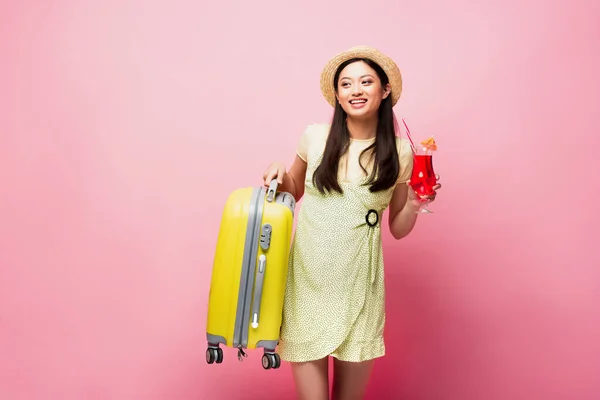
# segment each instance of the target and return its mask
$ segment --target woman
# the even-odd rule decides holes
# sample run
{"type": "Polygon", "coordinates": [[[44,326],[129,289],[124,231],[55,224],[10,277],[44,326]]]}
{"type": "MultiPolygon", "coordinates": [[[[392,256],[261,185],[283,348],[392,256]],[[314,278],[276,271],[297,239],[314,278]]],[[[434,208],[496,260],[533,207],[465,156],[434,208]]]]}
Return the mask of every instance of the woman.
{"type": "Polygon", "coordinates": [[[396,125],[392,108],[399,99],[402,88],[401,72],[391,59],[373,48],[355,47],[334,57],[326,66],[321,77],[322,93],[335,110],[331,125],[310,125],[300,139],[296,157],[288,172],[282,162],[273,162],[264,173],[265,186],[276,177],[280,190],[290,192],[298,200],[304,196],[291,251],[279,352],[282,359],[291,363],[299,399],[328,399],[328,356],[334,357],[333,399],[362,399],[375,359],[385,354],[383,335],[385,319],[384,300],[384,277],[380,225],[382,212],[389,206],[389,228],[394,238],[401,239],[410,233],[416,221],[419,202],[407,184],[412,171],[412,153],[408,142],[396,136],[396,125]]]}

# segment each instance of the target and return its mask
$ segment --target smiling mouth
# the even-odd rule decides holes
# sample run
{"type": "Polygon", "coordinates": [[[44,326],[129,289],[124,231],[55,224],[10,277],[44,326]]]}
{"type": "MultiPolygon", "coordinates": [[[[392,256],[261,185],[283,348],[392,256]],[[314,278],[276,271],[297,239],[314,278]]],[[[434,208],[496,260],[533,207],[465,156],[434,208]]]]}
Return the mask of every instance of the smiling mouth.
{"type": "Polygon", "coordinates": [[[352,99],[354,100],[350,100],[350,104],[363,104],[367,102],[367,100],[365,99],[352,99]]]}

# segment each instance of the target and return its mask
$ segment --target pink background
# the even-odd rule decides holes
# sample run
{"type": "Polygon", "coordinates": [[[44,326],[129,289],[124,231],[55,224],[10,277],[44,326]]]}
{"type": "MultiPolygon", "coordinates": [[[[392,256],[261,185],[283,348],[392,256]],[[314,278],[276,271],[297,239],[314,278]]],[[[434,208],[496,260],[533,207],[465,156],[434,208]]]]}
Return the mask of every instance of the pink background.
{"type": "Polygon", "coordinates": [[[293,398],[293,386],[288,364],[276,371],[262,371],[258,352],[239,364],[232,349],[225,351],[225,364],[209,367],[205,361],[205,318],[212,258],[222,205],[231,189],[258,184],[264,168],[274,157],[291,163],[300,133],[308,123],[328,121],[331,111],[319,92],[319,71],[330,56],[355,44],[371,44],[395,57],[404,74],[405,92],[396,110],[419,140],[434,133],[440,149],[434,163],[444,185],[432,215],[422,217],[410,237],[396,243],[385,229],[388,293],[387,356],[378,362],[369,389],[369,399],[511,400],[600,399],[600,346],[598,222],[597,116],[599,100],[598,2],[490,1],[417,2],[347,1],[312,2],[80,1],[3,2],[0,11],[0,398],[8,400],[41,399],[181,400],[196,399],[274,399],[293,398]]]}

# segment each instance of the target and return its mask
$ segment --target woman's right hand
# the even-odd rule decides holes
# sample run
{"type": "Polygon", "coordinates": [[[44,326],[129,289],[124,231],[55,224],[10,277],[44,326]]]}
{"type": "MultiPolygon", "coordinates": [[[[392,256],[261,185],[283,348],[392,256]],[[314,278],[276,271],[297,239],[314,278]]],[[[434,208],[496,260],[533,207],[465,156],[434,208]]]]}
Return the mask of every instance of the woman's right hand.
{"type": "Polygon", "coordinates": [[[263,175],[264,182],[265,186],[269,186],[273,179],[277,179],[278,185],[280,185],[283,183],[283,179],[286,172],[286,169],[284,164],[280,162],[272,162],[266,170],[263,175]]]}

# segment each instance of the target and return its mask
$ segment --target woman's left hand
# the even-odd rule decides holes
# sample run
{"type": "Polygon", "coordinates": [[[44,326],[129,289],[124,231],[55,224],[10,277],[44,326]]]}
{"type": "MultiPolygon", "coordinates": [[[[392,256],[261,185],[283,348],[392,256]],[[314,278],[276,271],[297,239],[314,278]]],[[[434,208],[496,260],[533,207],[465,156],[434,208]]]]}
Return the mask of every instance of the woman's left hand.
{"type": "Polygon", "coordinates": [[[437,191],[441,188],[441,184],[439,184],[440,176],[436,174],[436,179],[437,183],[432,189],[436,192],[432,195],[428,195],[421,198],[417,197],[416,193],[410,185],[410,179],[407,183],[408,187],[408,201],[414,209],[418,209],[423,203],[427,201],[430,203],[434,201],[437,195],[437,191]]]}

